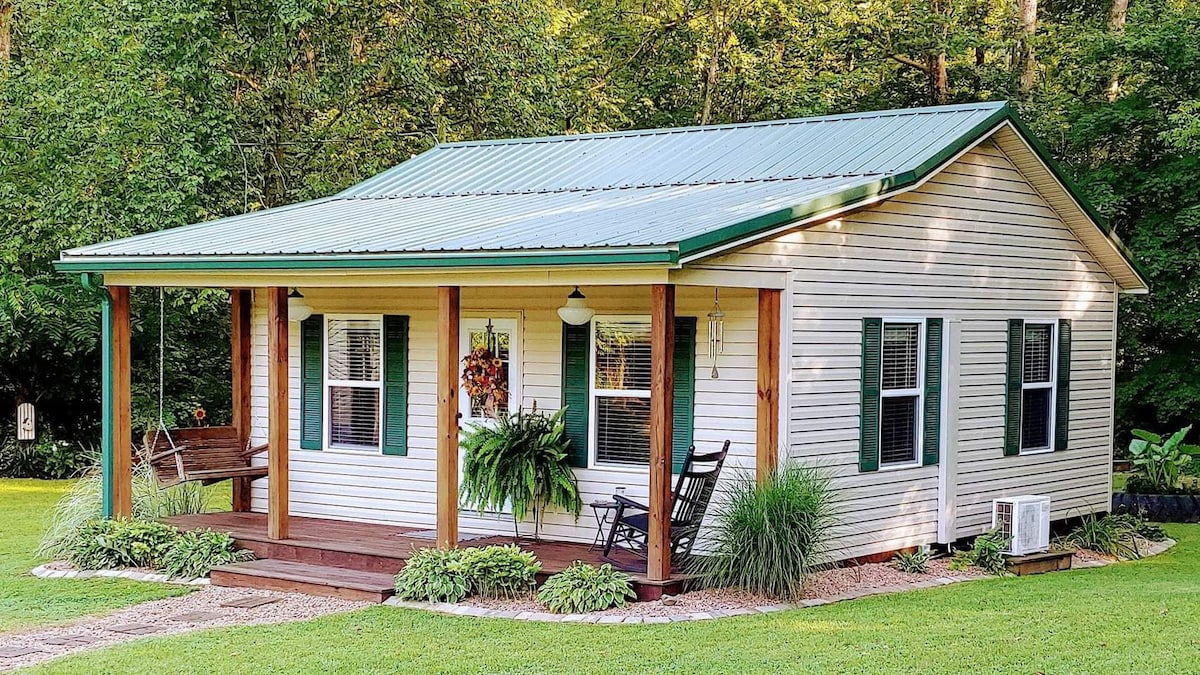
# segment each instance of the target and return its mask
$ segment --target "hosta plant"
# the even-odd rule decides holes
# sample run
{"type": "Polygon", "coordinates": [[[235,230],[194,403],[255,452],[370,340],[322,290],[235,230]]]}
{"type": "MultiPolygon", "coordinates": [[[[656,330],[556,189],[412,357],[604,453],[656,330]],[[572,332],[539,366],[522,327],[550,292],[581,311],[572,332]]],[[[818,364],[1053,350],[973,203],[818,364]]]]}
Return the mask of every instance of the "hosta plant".
{"type": "Polygon", "coordinates": [[[251,560],[255,556],[248,550],[237,548],[231,535],[224,532],[215,532],[211,530],[194,530],[180,534],[163,555],[159,570],[173,577],[194,578],[207,576],[213,567],[251,560]]]}
{"type": "Polygon", "coordinates": [[[553,613],[583,613],[600,611],[614,607],[625,607],[629,600],[636,598],[630,577],[607,564],[596,567],[577,561],[561,572],[550,577],[538,590],[537,600],[553,613]]]}
{"type": "Polygon", "coordinates": [[[396,588],[396,596],[402,599],[455,603],[468,596],[472,585],[464,564],[464,549],[453,549],[423,548],[418,550],[407,560],[404,568],[395,576],[396,588]]]}
{"type": "Polygon", "coordinates": [[[901,552],[896,555],[893,560],[893,564],[897,570],[911,574],[924,574],[928,572],[928,567],[932,554],[928,548],[919,548],[914,551],[908,552],[901,552]]]}
{"type": "Polygon", "coordinates": [[[494,545],[490,546],[465,549],[462,556],[462,563],[465,573],[469,579],[472,593],[491,598],[512,598],[520,596],[528,597],[534,587],[536,575],[542,568],[533,553],[521,550],[517,545],[494,545]]]}
{"type": "Polygon", "coordinates": [[[68,560],[78,568],[90,570],[128,567],[157,568],[179,535],[177,528],[153,521],[143,521],[113,519],[89,521],[76,532],[66,550],[68,560]]]}

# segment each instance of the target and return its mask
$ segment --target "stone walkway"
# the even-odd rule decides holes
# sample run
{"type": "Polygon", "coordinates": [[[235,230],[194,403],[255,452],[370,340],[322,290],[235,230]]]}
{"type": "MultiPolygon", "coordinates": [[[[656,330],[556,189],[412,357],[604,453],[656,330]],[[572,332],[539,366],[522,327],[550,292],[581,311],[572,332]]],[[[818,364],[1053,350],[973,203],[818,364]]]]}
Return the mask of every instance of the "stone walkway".
{"type": "Polygon", "coordinates": [[[85,617],[70,624],[4,634],[0,634],[0,671],[30,665],[71,653],[113,645],[152,636],[163,636],[222,626],[267,624],[300,621],[365,607],[368,603],[313,596],[236,588],[205,587],[184,596],[142,603],[104,616],[85,617]]]}

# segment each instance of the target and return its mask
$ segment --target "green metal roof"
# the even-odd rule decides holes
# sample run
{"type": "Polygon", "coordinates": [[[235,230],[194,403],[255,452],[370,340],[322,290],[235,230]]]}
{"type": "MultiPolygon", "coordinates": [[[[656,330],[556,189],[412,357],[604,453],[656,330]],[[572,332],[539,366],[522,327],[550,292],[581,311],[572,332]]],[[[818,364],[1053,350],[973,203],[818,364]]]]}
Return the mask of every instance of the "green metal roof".
{"type": "Polygon", "coordinates": [[[329,269],[584,264],[676,264],[785,225],[908,187],[1014,115],[1006,103],[996,102],[842,115],[745,124],[444,144],[331,197],[64,251],[57,266],[64,271],[286,269],[329,269]]]}

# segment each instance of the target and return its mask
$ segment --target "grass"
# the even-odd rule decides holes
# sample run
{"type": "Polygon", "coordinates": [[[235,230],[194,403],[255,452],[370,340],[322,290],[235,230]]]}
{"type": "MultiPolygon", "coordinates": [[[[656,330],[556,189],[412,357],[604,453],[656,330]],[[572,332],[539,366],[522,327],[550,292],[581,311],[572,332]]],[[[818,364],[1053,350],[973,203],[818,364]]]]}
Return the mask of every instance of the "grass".
{"type": "MultiPolygon", "coordinates": [[[[109,611],[140,602],[189,593],[189,588],[117,579],[37,579],[28,572],[40,562],[35,553],[54,504],[71,489],[71,481],[0,479],[0,588],[0,631],[4,631],[64,621],[99,612],[109,611]]],[[[211,503],[228,508],[229,489],[227,483],[215,485],[211,503]]]]}
{"type": "Polygon", "coordinates": [[[585,672],[744,672],[1023,673],[1194,672],[1200,633],[1200,525],[1169,527],[1180,546],[1153,559],[1101,568],[1021,578],[1000,578],[769,615],[667,625],[617,626],[550,624],[451,617],[381,606],[298,624],[208,630],[189,635],[147,640],[51,662],[35,673],[209,673],[219,658],[221,671],[328,673],[363,672],[511,672],[534,673],[585,672]]]}

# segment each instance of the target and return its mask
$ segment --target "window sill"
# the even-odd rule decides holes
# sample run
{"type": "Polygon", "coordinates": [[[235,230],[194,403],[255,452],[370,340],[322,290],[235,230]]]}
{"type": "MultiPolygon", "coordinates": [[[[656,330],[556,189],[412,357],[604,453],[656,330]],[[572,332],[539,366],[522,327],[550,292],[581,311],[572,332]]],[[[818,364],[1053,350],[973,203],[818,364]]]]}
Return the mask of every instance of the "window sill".
{"type": "Polygon", "coordinates": [[[899,464],[890,464],[886,465],[880,464],[876,472],[875,473],[894,471],[904,470],[908,469],[919,468],[924,465],[919,461],[910,462],[899,464]]]}
{"type": "Polygon", "coordinates": [[[1026,449],[1019,450],[1018,456],[1032,456],[1054,453],[1054,448],[1046,447],[1048,448],[1026,449]]]}

